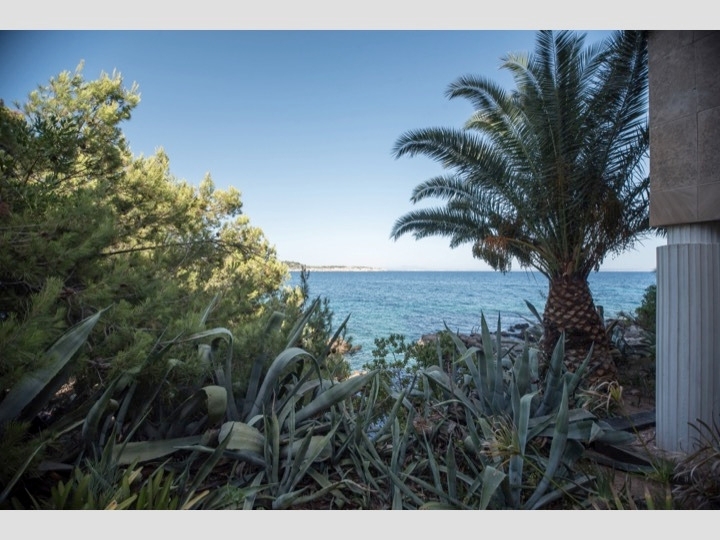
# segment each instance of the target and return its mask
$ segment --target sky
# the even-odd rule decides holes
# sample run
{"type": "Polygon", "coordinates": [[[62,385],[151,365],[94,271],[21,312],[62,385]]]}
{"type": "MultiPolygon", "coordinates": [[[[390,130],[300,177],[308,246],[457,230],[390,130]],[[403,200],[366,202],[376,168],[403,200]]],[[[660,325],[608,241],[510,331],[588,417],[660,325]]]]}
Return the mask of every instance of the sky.
{"type": "MultiPolygon", "coordinates": [[[[162,147],[169,156],[172,175],[197,185],[208,172],[218,188],[236,187],[242,193],[243,211],[276,248],[279,259],[313,265],[367,266],[391,270],[490,270],[489,265],[472,257],[469,244],[451,250],[445,237],[416,240],[410,235],[390,240],[391,227],[400,216],[415,208],[409,200],[413,186],[442,172],[440,165],[424,157],[394,159],[391,148],[405,131],[428,127],[460,127],[473,111],[468,101],[447,99],[443,93],[451,82],[463,74],[485,75],[510,88],[511,78],[499,68],[503,54],[534,49],[534,30],[212,30],[166,31],[78,30],[0,31],[0,96],[7,104],[24,101],[28,93],[62,71],[74,71],[81,61],[86,80],[96,79],[102,72],[120,72],[127,87],[137,82],[142,99],[123,129],[133,154],[149,156],[162,147]]],[[[601,270],[649,271],[655,269],[655,250],[665,240],[650,236],[634,249],[604,263],[601,270]]],[[[609,32],[596,29],[588,32],[588,43],[605,37],[609,32]]]]}

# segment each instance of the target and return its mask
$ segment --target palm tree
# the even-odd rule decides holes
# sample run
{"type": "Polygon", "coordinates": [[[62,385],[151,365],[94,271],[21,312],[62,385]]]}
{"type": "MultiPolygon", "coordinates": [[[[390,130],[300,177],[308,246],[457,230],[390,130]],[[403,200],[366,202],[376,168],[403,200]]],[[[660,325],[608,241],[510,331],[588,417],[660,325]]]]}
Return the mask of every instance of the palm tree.
{"type": "Polygon", "coordinates": [[[649,230],[648,209],[649,177],[644,174],[649,144],[647,120],[647,44],[645,31],[618,31],[594,46],[585,46],[582,33],[539,31],[534,54],[510,54],[503,58],[502,68],[510,71],[516,86],[510,93],[485,77],[463,76],[450,85],[446,96],[467,98],[476,110],[463,129],[430,128],[407,132],[398,139],[394,148],[395,157],[425,155],[440,163],[449,173],[423,182],[412,191],[412,203],[434,198],[444,202],[443,206],[414,210],[399,218],[392,228],[392,239],[412,232],[417,239],[434,235],[449,237],[452,248],[469,242],[474,256],[487,262],[494,270],[509,271],[514,259],[523,268],[533,267],[549,279],[549,291],[543,316],[544,335],[542,349],[547,356],[564,330],[567,368],[574,371],[595,343],[589,369],[593,382],[617,378],[603,321],[594,305],[587,278],[592,270],[597,271],[605,256],[622,252],[649,230]]]}

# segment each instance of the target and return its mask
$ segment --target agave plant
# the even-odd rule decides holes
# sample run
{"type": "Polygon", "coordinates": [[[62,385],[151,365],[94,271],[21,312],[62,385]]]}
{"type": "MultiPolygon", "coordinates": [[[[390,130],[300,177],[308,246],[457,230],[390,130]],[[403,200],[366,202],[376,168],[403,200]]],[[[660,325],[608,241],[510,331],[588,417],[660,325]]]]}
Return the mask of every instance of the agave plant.
{"type": "Polygon", "coordinates": [[[583,444],[598,441],[617,444],[631,440],[632,436],[616,431],[586,410],[569,408],[591,354],[590,350],[584,362],[574,374],[563,370],[564,339],[558,341],[552,356],[543,389],[537,385],[537,353],[526,344],[521,354],[513,360],[503,356],[500,340],[500,319],[495,340],[491,335],[483,314],[481,321],[483,347],[466,347],[459,337],[446,330],[454,341],[459,355],[450,374],[443,367],[443,358],[439,358],[439,365],[422,370],[421,385],[398,398],[404,400],[415,395],[422,398],[415,407],[416,418],[410,420],[413,427],[401,435],[397,425],[393,425],[393,448],[408,449],[415,437],[416,446],[425,448],[424,457],[417,456],[392,472],[401,494],[425,508],[541,508],[591,480],[586,475],[574,472],[573,465],[583,452],[583,444]],[[411,485],[433,499],[422,502],[411,485]],[[438,451],[437,441],[442,439],[444,450],[438,451]]]}
{"type": "MultiPolygon", "coordinates": [[[[288,339],[288,346],[268,366],[266,357],[255,360],[245,394],[237,397],[233,369],[233,334],[226,328],[208,329],[157,344],[142,363],[111,378],[89,404],[83,405],[43,435],[43,441],[57,440],[70,434],[81,443],[42,467],[71,472],[64,484],[58,484],[45,501],[34,501],[35,507],[105,507],[111,503],[118,508],[133,507],[135,494],[144,506],[177,504],[177,508],[199,506],[203,483],[212,478],[215,485],[222,486],[237,468],[252,475],[246,485],[234,485],[233,497],[243,492],[243,507],[286,508],[304,504],[347,483],[342,480],[330,480],[313,467],[329,459],[338,444],[336,434],[344,425],[336,411],[348,399],[353,397],[374,378],[374,372],[340,382],[325,377],[324,360],[347,319],[327,346],[327,351],[316,357],[295,345],[305,325],[320,302],[316,301],[296,324],[288,339]],[[162,391],[181,362],[172,356],[173,349],[194,346],[210,377],[169,409],[162,391]],[[155,484],[134,484],[128,475],[138,467],[151,467],[155,484]],[[159,368],[165,373],[152,389],[143,384],[145,370],[159,368]],[[142,489],[161,489],[169,490],[165,502],[151,501],[150,493],[142,496],[142,489]],[[103,477],[113,489],[91,490],[91,478],[103,477]]],[[[12,435],[17,421],[32,417],[67,372],[63,370],[101,316],[100,312],[66,334],[47,353],[55,360],[41,372],[30,374],[0,402],[0,428],[12,435]]],[[[39,442],[36,449],[0,495],[0,502],[5,501],[46,442],[39,442]]],[[[267,332],[276,330],[279,314],[269,320],[267,332]]],[[[210,495],[216,507],[224,502],[210,495]]],[[[203,324],[212,304],[201,318],[203,324]]]]}
{"type": "MultiPolygon", "coordinates": [[[[150,441],[127,442],[118,446],[117,460],[125,464],[158,459],[179,451],[187,451],[214,454],[221,445],[223,461],[243,470],[243,480],[235,486],[248,489],[241,507],[289,508],[304,505],[346,484],[343,480],[331,481],[319,464],[329,459],[338,443],[336,435],[342,424],[335,410],[355,395],[375,377],[373,372],[339,382],[323,377],[326,359],[330,353],[332,345],[347,324],[347,318],[329,341],[325,350],[317,357],[296,346],[306,324],[320,304],[316,299],[290,333],[286,347],[267,367],[265,357],[256,358],[243,396],[235,396],[232,369],[232,334],[224,329],[208,330],[188,337],[185,341],[212,339],[211,344],[201,349],[204,359],[212,368],[215,384],[202,388],[179,408],[173,419],[190,418],[199,411],[205,412],[202,432],[191,434],[174,431],[170,432],[181,437],[150,441]],[[225,359],[218,357],[220,339],[228,341],[225,359]]],[[[277,327],[277,317],[268,322],[268,332],[277,327]]]]}
{"type": "MultiPolygon", "coordinates": [[[[77,352],[85,342],[92,329],[102,315],[100,311],[77,324],[57,340],[48,350],[44,352],[40,368],[23,376],[9,391],[0,403],[0,445],[4,447],[15,441],[23,440],[27,435],[27,428],[29,424],[44,407],[69,376],[73,367],[72,362],[77,352]]],[[[16,484],[49,442],[69,429],[77,426],[79,422],[71,418],[51,433],[44,433],[37,437],[35,447],[22,463],[6,463],[12,470],[13,475],[0,494],[0,506],[5,502],[16,484]]]]}

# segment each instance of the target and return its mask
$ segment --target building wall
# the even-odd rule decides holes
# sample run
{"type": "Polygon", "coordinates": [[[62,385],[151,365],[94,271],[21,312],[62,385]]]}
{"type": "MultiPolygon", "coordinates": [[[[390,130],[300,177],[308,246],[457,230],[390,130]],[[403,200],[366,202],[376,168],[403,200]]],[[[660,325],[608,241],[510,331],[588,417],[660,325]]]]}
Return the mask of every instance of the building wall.
{"type": "Polygon", "coordinates": [[[651,31],[649,35],[649,61],[650,173],[651,182],[650,223],[654,227],[720,220],[720,31],[651,31]]]}
{"type": "Polygon", "coordinates": [[[693,452],[700,424],[717,425],[720,413],[720,31],[652,31],[649,35],[650,198],[650,224],[667,230],[667,245],[657,248],[656,426],[658,447],[669,452],[693,452]]]}

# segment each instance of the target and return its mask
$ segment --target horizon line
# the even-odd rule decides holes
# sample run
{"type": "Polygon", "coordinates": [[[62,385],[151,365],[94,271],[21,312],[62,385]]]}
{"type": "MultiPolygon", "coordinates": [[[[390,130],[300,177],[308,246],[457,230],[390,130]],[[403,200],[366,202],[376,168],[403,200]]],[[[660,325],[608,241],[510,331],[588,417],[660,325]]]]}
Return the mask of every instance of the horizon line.
{"type": "MultiPolygon", "coordinates": [[[[302,265],[309,271],[342,272],[474,272],[497,273],[504,273],[499,270],[487,269],[476,269],[454,268],[445,269],[429,268],[383,268],[349,265],[320,265],[316,266],[310,265],[302,265]]],[[[610,273],[614,272],[621,273],[655,273],[656,269],[645,270],[641,269],[602,269],[591,273],[610,273]]],[[[519,269],[515,270],[509,270],[505,273],[542,273],[538,270],[534,269],[519,269]]],[[[289,272],[299,272],[300,270],[296,268],[290,268],[289,272]]]]}

